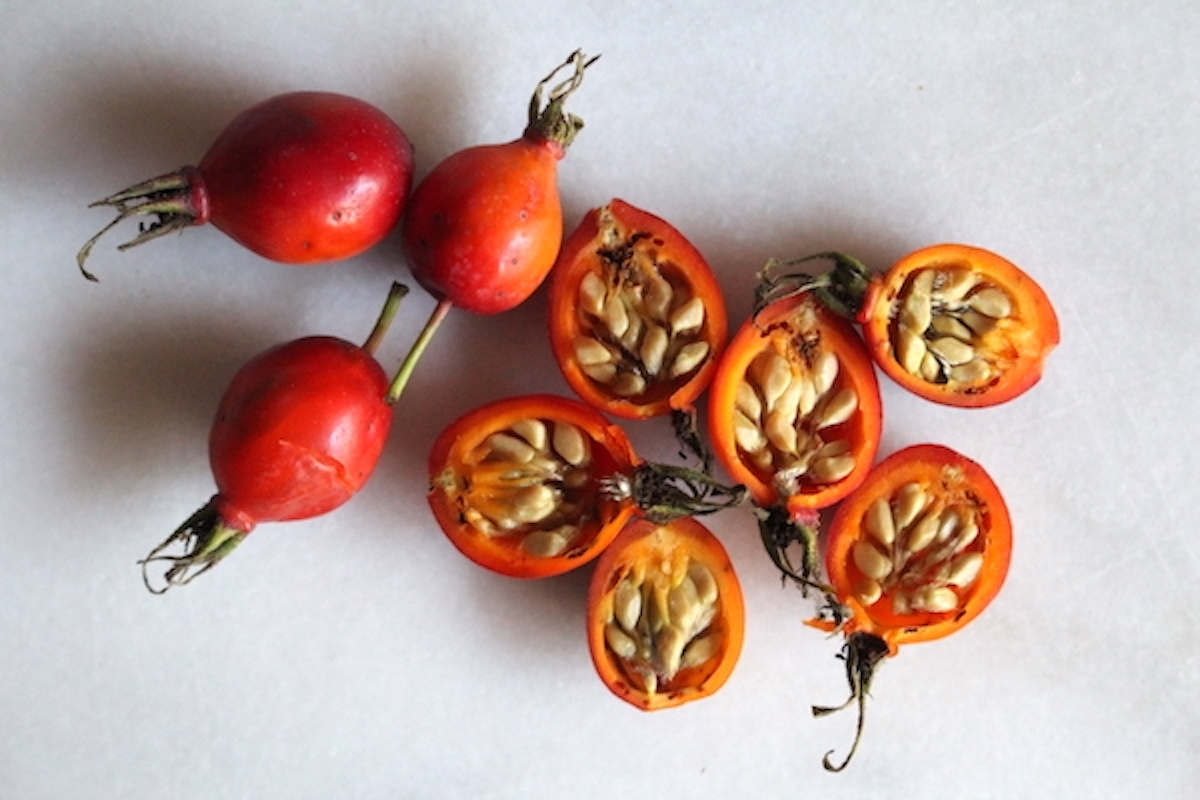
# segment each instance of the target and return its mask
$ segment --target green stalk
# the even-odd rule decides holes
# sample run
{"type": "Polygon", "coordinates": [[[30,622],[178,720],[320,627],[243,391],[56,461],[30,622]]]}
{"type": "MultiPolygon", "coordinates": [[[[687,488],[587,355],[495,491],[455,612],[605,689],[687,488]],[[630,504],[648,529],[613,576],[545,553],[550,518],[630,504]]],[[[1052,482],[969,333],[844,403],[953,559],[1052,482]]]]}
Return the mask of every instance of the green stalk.
{"type": "Polygon", "coordinates": [[[422,330],[413,344],[390,384],[389,390],[385,397],[385,401],[390,404],[397,402],[402,394],[418,362],[425,351],[437,330],[453,305],[448,299],[443,298],[438,303],[422,330]]]}
{"type": "Polygon", "coordinates": [[[362,346],[363,350],[373,355],[393,322],[397,314],[402,301],[409,291],[407,286],[398,282],[393,282],[385,303],[369,336],[362,346]]]}

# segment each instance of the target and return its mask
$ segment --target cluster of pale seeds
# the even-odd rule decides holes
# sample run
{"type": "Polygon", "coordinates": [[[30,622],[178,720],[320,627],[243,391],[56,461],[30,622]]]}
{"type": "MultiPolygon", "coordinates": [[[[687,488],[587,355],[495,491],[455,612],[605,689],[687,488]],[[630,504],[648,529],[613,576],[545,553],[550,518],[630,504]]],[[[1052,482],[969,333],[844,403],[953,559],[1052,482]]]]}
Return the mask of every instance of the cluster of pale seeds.
{"type": "Polygon", "coordinates": [[[834,352],[819,348],[805,348],[806,357],[795,359],[773,349],[767,349],[754,358],[737,388],[733,421],[735,440],[744,457],[757,469],[773,474],[777,490],[786,496],[797,494],[801,484],[822,485],[837,482],[851,473],[857,464],[847,439],[829,435],[829,430],[850,419],[858,408],[858,395],[853,387],[838,384],[840,361],[834,352]]]}
{"type": "Polygon", "coordinates": [[[897,360],[906,371],[932,383],[980,384],[992,378],[998,372],[995,360],[1000,354],[989,350],[982,339],[1013,313],[1013,302],[1004,290],[987,282],[973,270],[953,267],[922,269],[911,276],[897,299],[898,309],[893,340],[897,360]]]}
{"type": "Polygon", "coordinates": [[[595,510],[586,506],[587,493],[579,491],[591,482],[591,440],[576,426],[566,421],[529,418],[490,434],[472,456],[469,482],[462,494],[463,519],[477,531],[489,537],[519,537],[522,549],[536,557],[553,557],[561,554],[574,544],[585,521],[595,510]]]}
{"type": "Polygon", "coordinates": [[[707,311],[701,298],[672,283],[647,249],[634,246],[620,249],[626,260],[613,263],[603,259],[604,273],[588,272],[579,284],[580,333],[573,342],[574,355],[584,374],[619,397],[632,398],[643,395],[654,386],[675,381],[692,373],[708,358],[711,348],[702,336],[707,311]]]}
{"type": "Polygon", "coordinates": [[[893,613],[900,614],[919,612],[947,613],[960,607],[959,593],[972,587],[980,573],[985,558],[979,546],[972,548],[980,533],[980,510],[970,499],[963,499],[950,503],[930,496],[919,483],[911,482],[899,487],[890,498],[879,498],[868,508],[861,526],[868,536],[855,542],[852,553],[853,562],[862,576],[856,591],[857,600],[868,606],[875,604],[887,592],[891,598],[893,613]]]}
{"type": "Polygon", "coordinates": [[[709,629],[718,612],[720,597],[716,578],[706,565],[691,558],[660,563],[653,560],[646,570],[637,569],[624,576],[614,591],[611,617],[606,623],[605,638],[608,649],[626,663],[629,673],[642,681],[642,690],[653,695],[661,685],[670,682],[680,670],[696,668],[717,655],[720,637],[709,629]]]}

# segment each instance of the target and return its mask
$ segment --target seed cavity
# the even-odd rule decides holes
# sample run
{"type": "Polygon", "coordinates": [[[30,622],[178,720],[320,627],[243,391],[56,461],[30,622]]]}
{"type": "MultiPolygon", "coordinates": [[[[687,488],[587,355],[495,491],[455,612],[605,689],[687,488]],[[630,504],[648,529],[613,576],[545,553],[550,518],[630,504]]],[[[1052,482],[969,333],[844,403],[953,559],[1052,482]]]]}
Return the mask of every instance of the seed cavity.
{"type": "Polygon", "coordinates": [[[815,341],[789,342],[785,346],[767,348],[752,360],[737,387],[732,421],[734,438],[743,460],[768,477],[782,495],[791,496],[805,489],[838,482],[854,471],[858,461],[840,427],[854,418],[859,409],[859,395],[842,375],[838,356],[815,341]]]}
{"type": "Polygon", "coordinates": [[[979,535],[982,512],[973,499],[959,499],[949,502],[931,494],[919,482],[913,481],[898,487],[890,496],[877,499],[864,510],[860,525],[863,536],[854,543],[849,555],[856,572],[854,591],[859,602],[870,607],[890,597],[891,612],[902,615],[916,613],[949,613],[959,609],[962,599],[977,582],[984,564],[984,554],[979,535]]]}
{"type": "Polygon", "coordinates": [[[1012,298],[1003,288],[992,284],[973,270],[961,267],[930,267],[913,272],[896,298],[896,311],[891,331],[892,348],[896,360],[905,371],[930,383],[939,384],[951,383],[964,387],[984,386],[1004,369],[1010,347],[1005,334],[1016,309],[1012,298]]]}
{"type": "Polygon", "coordinates": [[[524,552],[539,559],[559,556],[579,545],[582,531],[600,512],[596,492],[591,492],[593,456],[591,439],[577,425],[561,420],[525,418],[490,434],[464,459],[464,470],[435,480],[434,485],[453,496],[463,522],[483,536],[509,538],[524,552]]]}
{"type": "Polygon", "coordinates": [[[600,251],[600,270],[587,273],[580,282],[578,301],[580,336],[574,343],[574,354],[585,375],[622,397],[636,399],[667,383],[685,379],[709,359],[711,347],[705,339],[708,310],[700,297],[692,295],[678,266],[662,259],[652,238],[636,235],[625,237],[606,209],[601,218],[604,246],[600,251]]]}
{"type": "Polygon", "coordinates": [[[711,626],[720,608],[720,593],[716,578],[706,565],[685,555],[679,554],[667,557],[662,564],[634,569],[624,576],[613,591],[611,615],[605,626],[605,641],[612,654],[625,662],[626,672],[636,679],[646,693],[654,693],[671,682],[680,671],[701,666],[719,655],[720,638],[711,626]]]}

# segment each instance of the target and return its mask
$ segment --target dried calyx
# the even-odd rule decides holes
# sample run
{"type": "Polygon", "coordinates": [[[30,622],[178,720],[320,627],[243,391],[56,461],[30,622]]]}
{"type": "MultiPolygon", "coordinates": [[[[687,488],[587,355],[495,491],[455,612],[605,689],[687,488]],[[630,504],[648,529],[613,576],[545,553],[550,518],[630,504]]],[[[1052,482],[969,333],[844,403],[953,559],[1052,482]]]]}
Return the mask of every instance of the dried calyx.
{"type": "Polygon", "coordinates": [[[537,85],[530,102],[527,135],[533,135],[545,140],[557,142],[564,150],[568,148],[585,124],[580,117],[564,112],[563,107],[568,97],[576,91],[582,83],[585,72],[600,56],[588,58],[580,50],[576,50],[537,85]],[[571,73],[566,79],[556,84],[550,85],[562,72],[569,69],[571,73]],[[543,107],[543,94],[547,101],[543,107]]]}
{"type": "Polygon", "coordinates": [[[665,464],[649,463],[640,466],[630,475],[616,474],[605,479],[602,483],[605,493],[616,500],[629,499],[639,510],[639,515],[660,525],[689,516],[701,516],[742,505],[749,499],[744,486],[739,485],[729,486],[716,481],[705,471],[665,464]]]}
{"type": "Polygon", "coordinates": [[[842,316],[853,319],[859,311],[869,283],[871,274],[864,264],[850,256],[838,252],[828,251],[789,261],[769,260],[759,272],[760,282],[755,291],[754,310],[755,315],[774,302],[809,292],[813,293],[825,307],[842,316]],[[829,271],[817,275],[801,272],[779,274],[780,270],[789,269],[809,262],[829,260],[834,264],[829,271]]]}
{"type": "Polygon", "coordinates": [[[215,498],[186,520],[182,525],[138,563],[142,568],[143,579],[147,589],[154,594],[162,594],[174,586],[185,585],[213,567],[237,547],[249,532],[237,529],[228,524],[217,511],[215,498]],[[164,582],[162,586],[154,586],[149,573],[151,565],[167,564],[162,577],[164,582]],[[176,554],[166,552],[177,546],[182,550],[176,554]]]}
{"type": "Polygon", "coordinates": [[[821,579],[821,566],[818,545],[819,516],[814,512],[802,515],[793,514],[780,505],[769,508],[754,508],[763,545],[772,562],[780,572],[782,580],[795,582],[806,597],[809,590],[815,590],[824,597],[822,613],[831,615],[840,623],[850,614],[837,600],[835,590],[821,579]],[[794,560],[792,553],[799,550],[799,564],[794,560]]]}
{"type": "Polygon", "coordinates": [[[95,244],[104,234],[127,219],[154,217],[153,221],[140,224],[137,237],[118,246],[118,250],[124,251],[149,241],[190,226],[204,223],[208,217],[208,199],[198,171],[194,167],[188,167],[136,184],[90,204],[89,207],[109,207],[117,210],[117,216],[87,241],[77,253],[77,264],[84,277],[93,282],[98,281],[97,277],[85,268],[85,264],[95,244]]]}

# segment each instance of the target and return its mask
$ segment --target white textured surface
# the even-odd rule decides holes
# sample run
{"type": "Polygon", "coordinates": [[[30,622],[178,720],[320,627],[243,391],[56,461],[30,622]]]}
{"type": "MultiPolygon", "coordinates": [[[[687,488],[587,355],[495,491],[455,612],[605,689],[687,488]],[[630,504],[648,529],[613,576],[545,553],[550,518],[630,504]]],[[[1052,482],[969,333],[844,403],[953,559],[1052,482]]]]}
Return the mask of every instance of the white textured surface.
{"type": "MultiPolygon", "coordinates": [[[[528,3],[296,2],[68,2],[0,6],[0,283],[4,305],[0,529],[0,796],[16,798],[876,797],[1190,797],[1200,779],[1200,552],[1195,533],[1200,477],[1194,419],[1200,362],[1200,114],[1200,7],[1190,3],[920,2],[889,10],[867,2],[528,3]],[[964,241],[1004,253],[1040,281],[1057,305],[1064,337],[1042,384],[1022,399],[992,411],[952,411],[915,400],[885,382],[886,451],[920,440],[942,441],[980,460],[1004,489],[1017,525],[1015,557],[1006,589],[983,618],[955,637],[907,649],[878,675],[863,748],[846,774],[822,774],[820,755],[849,741],[852,717],[812,720],[807,708],[843,696],[837,643],[800,626],[812,606],[779,584],[743,514],[713,521],[741,571],[750,614],[745,654],[729,685],[714,698],[669,712],[641,715],[610,697],[593,675],[580,627],[585,576],[522,584],[488,575],[458,556],[431,521],[423,501],[425,452],[450,418],[488,399],[533,389],[566,392],[545,344],[542,297],[501,318],[450,317],[408,390],[380,471],[356,501],[324,519],[263,528],[214,573],[162,598],[145,593],[134,562],[210,495],[204,440],[213,407],[233,369],[268,344],[314,332],[361,338],[391,278],[408,276],[394,242],[339,268],[293,269],[261,262],[213,230],[197,229],[118,256],[108,240],[92,256],[101,284],[83,282],[73,264],[75,250],[107,217],[85,204],[123,185],[197,159],[223,124],[248,103],[290,88],[324,88],[362,96],[393,114],[417,144],[419,175],[458,147],[517,136],[534,82],[576,46],[604,54],[571,106],[589,122],[560,170],[568,222],[616,195],[669,219],[711,258],[739,318],[764,259],[841,248],[880,266],[935,241],[964,241]]],[[[432,303],[415,291],[381,356],[393,367],[432,303]]],[[[630,429],[650,456],[673,452],[658,425],[630,429]]]]}

